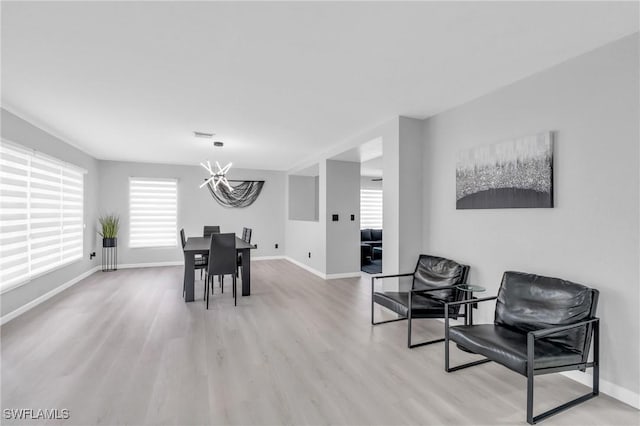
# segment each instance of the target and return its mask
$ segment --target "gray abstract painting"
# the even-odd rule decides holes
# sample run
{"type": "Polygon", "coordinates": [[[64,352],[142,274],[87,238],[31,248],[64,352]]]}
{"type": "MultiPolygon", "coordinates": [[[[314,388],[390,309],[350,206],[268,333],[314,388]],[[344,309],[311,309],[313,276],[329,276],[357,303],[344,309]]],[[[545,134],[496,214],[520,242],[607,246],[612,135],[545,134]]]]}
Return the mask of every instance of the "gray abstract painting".
{"type": "Polygon", "coordinates": [[[551,131],[481,147],[473,148],[459,153],[456,170],[456,209],[534,208],[553,208],[553,143],[551,131]]]}

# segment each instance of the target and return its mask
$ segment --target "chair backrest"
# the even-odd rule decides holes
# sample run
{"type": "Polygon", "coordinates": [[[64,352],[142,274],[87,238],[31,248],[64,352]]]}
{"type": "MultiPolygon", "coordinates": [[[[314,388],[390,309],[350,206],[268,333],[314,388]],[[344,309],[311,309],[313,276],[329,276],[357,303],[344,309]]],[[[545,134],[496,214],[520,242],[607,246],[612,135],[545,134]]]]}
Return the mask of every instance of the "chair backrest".
{"type": "Polygon", "coordinates": [[[208,237],[213,234],[216,233],[220,233],[220,227],[218,226],[204,226],[203,235],[204,237],[208,237]]]}
{"type": "Polygon", "coordinates": [[[183,250],[186,244],[186,240],[184,228],[183,227],[180,231],[181,241],[183,250]]]}
{"type": "Polygon", "coordinates": [[[242,240],[246,242],[246,243],[250,243],[251,242],[252,230],[251,228],[243,228],[243,231],[242,240]]]}
{"type": "Polygon", "coordinates": [[[210,275],[218,275],[235,274],[236,272],[237,257],[236,250],[236,240],[235,233],[213,233],[211,236],[211,241],[209,254],[208,273],[210,275]]]}
{"type": "MultiPolygon", "coordinates": [[[[496,304],[495,317],[495,324],[503,326],[524,333],[535,330],[570,324],[594,317],[597,307],[598,291],[583,285],[560,279],[519,272],[508,271],[504,273],[496,304]]],[[[587,353],[590,342],[589,327],[581,327],[545,338],[548,340],[583,354],[587,353]]]]}
{"type": "MultiPolygon", "coordinates": [[[[413,278],[412,289],[429,289],[466,283],[469,266],[460,264],[450,259],[422,254],[419,258],[416,267],[413,278]]],[[[433,291],[428,293],[429,297],[442,301],[452,302],[460,299],[461,292],[456,289],[446,289],[448,290],[433,291]]]]}

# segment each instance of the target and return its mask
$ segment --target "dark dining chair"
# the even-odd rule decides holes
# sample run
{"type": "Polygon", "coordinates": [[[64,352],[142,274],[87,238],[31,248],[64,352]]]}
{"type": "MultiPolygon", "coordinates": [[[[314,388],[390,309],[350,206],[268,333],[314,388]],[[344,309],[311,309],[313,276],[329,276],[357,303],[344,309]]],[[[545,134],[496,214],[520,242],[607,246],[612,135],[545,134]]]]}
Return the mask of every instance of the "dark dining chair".
{"type": "MultiPolygon", "coordinates": [[[[220,233],[220,226],[204,226],[203,231],[203,237],[209,237],[214,233],[220,233]]],[[[205,259],[205,263],[208,263],[208,256],[204,254],[203,258],[205,259]]]]}
{"type": "MultiPolygon", "coordinates": [[[[194,270],[201,269],[201,279],[202,277],[202,270],[206,269],[207,263],[207,259],[201,255],[197,254],[199,255],[195,255],[194,266],[194,270]]],[[[183,250],[186,245],[186,238],[184,228],[180,229],[180,234],[182,246],[183,250]]],[[[186,290],[185,286],[183,283],[183,297],[186,290]]]]}
{"type": "Polygon", "coordinates": [[[220,227],[218,226],[204,226],[203,232],[203,236],[205,237],[209,237],[211,235],[215,233],[220,233],[220,227]]]}
{"type": "Polygon", "coordinates": [[[252,230],[251,228],[245,228],[247,227],[243,228],[242,240],[248,243],[250,243],[251,242],[252,230]]]}
{"type": "MultiPolygon", "coordinates": [[[[242,240],[247,243],[251,243],[252,230],[253,229],[244,227],[242,233],[242,240]]],[[[236,277],[239,277],[239,272],[241,268],[242,264],[242,253],[238,253],[237,262],[237,266],[238,268],[236,273],[236,277]]]]}
{"type": "Polygon", "coordinates": [[[209,293],[213,294],[213,277],[217,276],[221,277],[222,289],[224,289],[224,275],[232,275],[234,304],[237,305],[236,272],[236,240],[235,233],[215,233],[211,235],[211,240],[209,254],[209,259],[207,269],[207,276],[205,282],[205,288],[206,304],[207,310],[209,305],[209,293]],[[211,291],[208,290],[211,285],[211,291]]]}

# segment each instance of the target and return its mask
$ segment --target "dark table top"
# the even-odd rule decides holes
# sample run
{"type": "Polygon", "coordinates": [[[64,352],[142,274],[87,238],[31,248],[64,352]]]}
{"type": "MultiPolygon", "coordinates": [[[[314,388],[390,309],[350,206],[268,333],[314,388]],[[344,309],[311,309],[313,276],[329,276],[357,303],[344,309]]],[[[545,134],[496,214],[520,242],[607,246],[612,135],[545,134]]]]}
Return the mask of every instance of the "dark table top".
{"type": "MultiPolygon", "coordinates": [[[[183,250],[184,252],[205,253],[209,252],[210,244],[210,237],[189,237],[183,250]]],[[[249,249],[255,249],[255,246],[249,243],[247,243],[240,238],[236,236],[236,250],[249,249]]]]}

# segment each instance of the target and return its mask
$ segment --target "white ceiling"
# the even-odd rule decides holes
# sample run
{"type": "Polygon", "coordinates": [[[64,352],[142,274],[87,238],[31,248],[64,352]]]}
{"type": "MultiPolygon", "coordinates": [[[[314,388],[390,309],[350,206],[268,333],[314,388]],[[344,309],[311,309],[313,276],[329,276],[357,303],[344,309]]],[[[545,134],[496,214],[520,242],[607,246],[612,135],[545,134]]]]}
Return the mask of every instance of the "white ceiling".
{"type": "Polygon", "coordinates": [[[365,162],[377,157],[380,157],[383,153],[383,141],[381,137],[377,137],[356,147],[352,148],[330,158],[333,160],[353,162],[365,162]]]}
{"type": "Polygon", "coordinates": [[[101,159],[193,164],[207,158],[233,162],[236,167],[286,170],[394,116],[426,117],[458,105],[517,80],[638,30],[638,4],[605,2],[377,3],[346,2],[342,3],[72,2],[6,2],[2,2],[2,105],[101,159]],[[222,152],[214,152],[210,141],[192,137],[193,130],[217,133],[215,139],[226,142],[222,152]]]}

